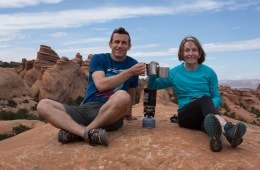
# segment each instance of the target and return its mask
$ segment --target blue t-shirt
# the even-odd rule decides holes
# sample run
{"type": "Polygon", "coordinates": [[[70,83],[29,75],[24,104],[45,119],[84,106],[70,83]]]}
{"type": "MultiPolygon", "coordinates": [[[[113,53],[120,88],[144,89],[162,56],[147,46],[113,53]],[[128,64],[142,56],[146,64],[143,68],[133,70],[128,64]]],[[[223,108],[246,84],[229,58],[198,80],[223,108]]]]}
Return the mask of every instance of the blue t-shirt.
{"type": "Polygon", "coordinates": [[[111,95],[115,93],[118,90],[123,90],[128,91],[129,88],[134,88],[138,86],[138,76],[134,76],[130,78],[120,85],[112,89],[105,91],[102,92],[98,91],[92,78],[92,73],[96,71],[104,71],[106,77],[114,76],[138,63],[136,60],[128,56],[127,55],[125,60],[121,62],[114,61],[111,57],[109,53],[104,53],[100,54],[94,54],[90,62],[89,74],[87,90],[84,98],[83,103],[92,102],[98,102],[105,103],[111,95]]]}
{"type": "Polygon", "coordinates": [[[148,87],[155,89],[161,89],[171,87],[175,93],[177,97],[178,101],[178,109],[181,109],[185,105],[191,101],[192,99],[197,98],[204,96],[210,96],[213,102],[215,107],[219,107],[221,101],[221,97],[218,88],[218,81],[216,73],[209,67],[203,64],[199,64],[199,66],[194,70],[189,70],[185,68],[184,63],[183,63],[171,69],[170,70],[168,78],[158,78],[154,76],[149,76],[148,87]]]}

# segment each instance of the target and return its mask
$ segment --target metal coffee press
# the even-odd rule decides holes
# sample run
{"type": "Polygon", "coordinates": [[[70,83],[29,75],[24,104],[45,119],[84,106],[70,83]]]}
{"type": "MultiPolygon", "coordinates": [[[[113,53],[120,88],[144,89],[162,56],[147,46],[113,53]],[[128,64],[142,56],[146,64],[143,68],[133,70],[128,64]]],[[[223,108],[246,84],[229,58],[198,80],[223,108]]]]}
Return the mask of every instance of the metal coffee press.
{"type": "Polygon", "coordinates": [[[144,117],[142,123],[142,127],[145,128],[155,128],[155,121],[154,117],[155,113],[156,99],[156,94],[157,90],[156,89],[152,89],[146,88],[144,90],[144,95],[143,99],[144,103],[144,117]]]}
{"type": "MultiPolygon", "coordinates": [[[[142,123],[142,127],[145,128],[155,128],[155,117],[154,119],[155,114],[156,100],[156,94],[157,90],[156,89],[144,88],[144,98],[143,96],[144,104],[144,117],[142,123]]],[[[146,64],[146,72],[148,76],[156,76],[162,78],[167,78],[168,76],[169,68],[167,67],[159,67],[159,65],[155,63],[149,63],[151,64],[146,64]]]]}

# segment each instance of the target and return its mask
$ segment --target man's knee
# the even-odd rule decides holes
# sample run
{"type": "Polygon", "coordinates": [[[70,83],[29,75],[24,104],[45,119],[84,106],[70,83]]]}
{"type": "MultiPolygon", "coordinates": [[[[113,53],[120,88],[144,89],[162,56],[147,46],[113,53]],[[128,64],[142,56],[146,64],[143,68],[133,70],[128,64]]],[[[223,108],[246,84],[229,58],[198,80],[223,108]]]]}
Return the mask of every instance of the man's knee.
{"type": "Polygon", "coordinates": [[[131,98],[129,94],[127,94],[129,93],[123,90],[120,90],[116,92],[114,98],[116,101],[117,99],[119,103],[124,104],[130,104],[131,102],[131,98]]]}
{"type": "Polygon", "coordinates": [[[39,116],[43,116],[43,117],[48,113],[47,110],[51,105],[51,100],[49,99],[43,99],[38,103],[37,108],[37,112],[39,116]]]}

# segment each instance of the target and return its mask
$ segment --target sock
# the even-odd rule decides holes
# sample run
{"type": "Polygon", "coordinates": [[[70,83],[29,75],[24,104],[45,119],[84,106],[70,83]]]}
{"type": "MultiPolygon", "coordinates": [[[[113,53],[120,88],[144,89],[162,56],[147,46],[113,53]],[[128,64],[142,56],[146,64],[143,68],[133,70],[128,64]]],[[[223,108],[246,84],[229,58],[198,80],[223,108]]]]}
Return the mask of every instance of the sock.
{"type": "Polygon", "coordinates": [[[219,115],[215,115],[219,121],[221,125],[223,134],[225,132],[224,128],[226,124],[227,123],[225,119],[219,115]]]}
{"type": "Polygon", "coordinates": [[[88,136],[88,134],[89,130],[85,130],[84,135],[84,140],[88,142],[89,141],[88,136]]]}

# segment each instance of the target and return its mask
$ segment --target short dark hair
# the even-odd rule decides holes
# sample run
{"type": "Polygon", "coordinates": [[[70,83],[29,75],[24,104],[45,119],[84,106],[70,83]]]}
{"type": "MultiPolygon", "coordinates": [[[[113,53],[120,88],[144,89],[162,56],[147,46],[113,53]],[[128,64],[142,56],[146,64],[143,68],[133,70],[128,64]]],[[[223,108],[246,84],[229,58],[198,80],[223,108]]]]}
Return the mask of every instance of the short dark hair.
{"type": "Polygon", "coordinates": [[[204,62],[205,61],[206,53],[204,51],[204,49],[203,49],[201,44],[198,39],[192,36],[188,36],[184,38],[181,42],[179,47],[178,56],[179,61],[183,61],[183,57],[184,45],[187,41],[192,41],[197,47],[199,51],[200,58],[198,59],[198,63],[200,64],[204,62]]]}
{"type": "Polygon", "coordinates": [[[115,28],[112,34],[110,39],[110,43],[114,42],[113,41],[113,35],[116,33],[120,34],[124,34],[128,35],[129,39],[129,43],[131,46],[131,39],[129,33],[124,29],[126,28],[120,27],[116,29],[115,28]]]}

